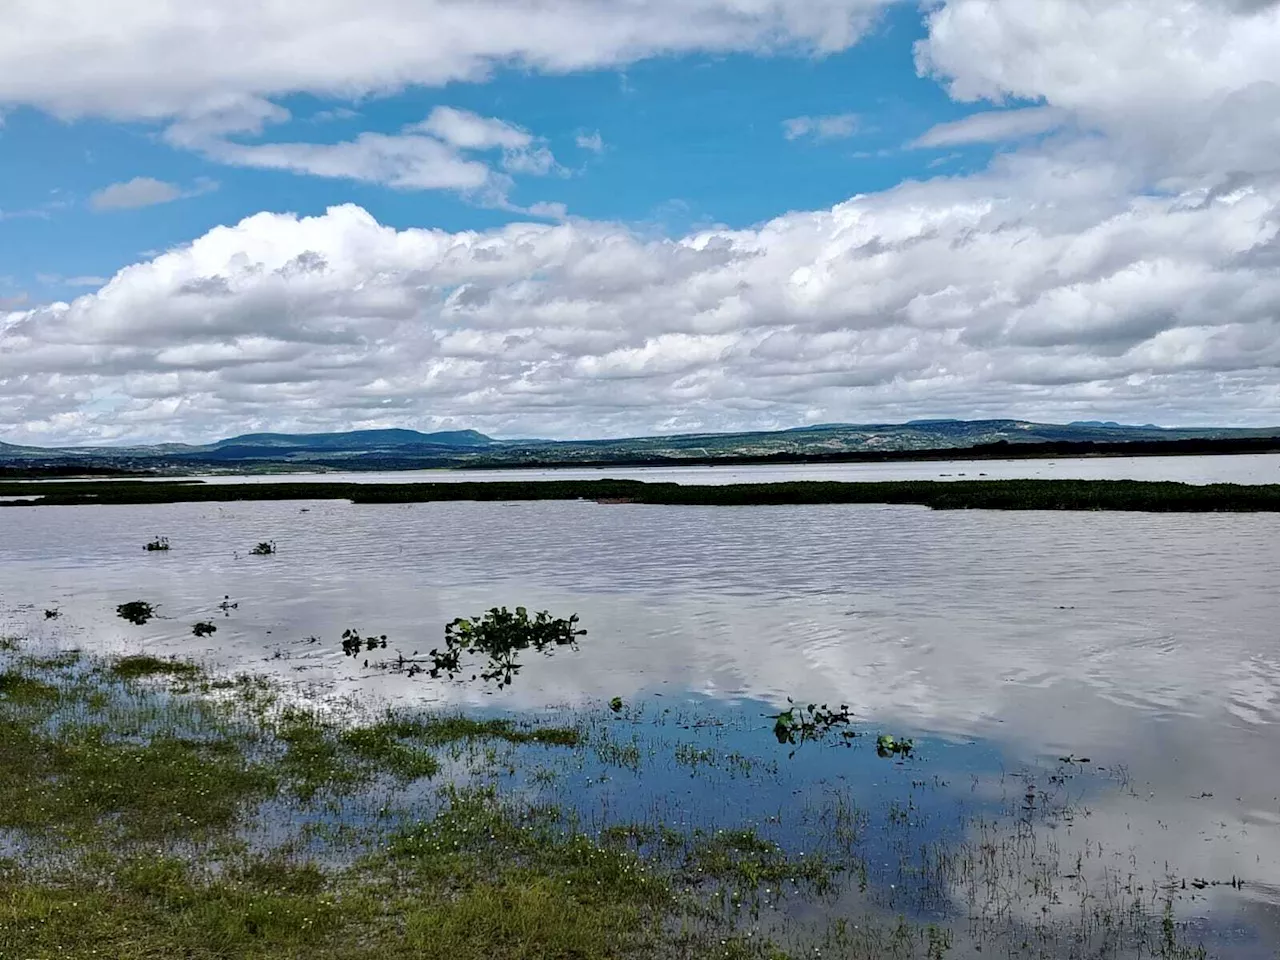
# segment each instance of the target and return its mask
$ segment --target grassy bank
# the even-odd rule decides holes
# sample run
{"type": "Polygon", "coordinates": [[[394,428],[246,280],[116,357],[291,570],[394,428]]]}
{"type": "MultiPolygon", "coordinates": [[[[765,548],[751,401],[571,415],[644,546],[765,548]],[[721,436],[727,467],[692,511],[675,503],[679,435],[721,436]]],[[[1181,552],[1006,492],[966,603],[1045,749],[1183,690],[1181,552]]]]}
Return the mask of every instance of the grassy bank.
{"type": "Polygon", "coordinates": [[[594,481],[553,481],[373,484],[272,482],[268,483],[209,484],[196,481],[164,482],[117,481],[91,482],[0,483],[0,497],[36,497],[10,506],[118,504],[342,499],[361,504],[472,501],[590,500],[614,503],[717,506],[821,504],[895,504],[924,506],[939,509],[1152,511],[1156,512],[1280,512],[1280,485],[1188,484],[1169,482],[1080,480],[1022,480],[846,482],[798,482],[716,485],[688,485],[602,479],[594,481]]]}
{"type": "MultiPolygon", "coordinates": [[[[675,877],[651,868],[623,844],[603,845],[575,832],[557,809],[516,805],[483,781],[501,746],[567,751],[581,744],[582,731],[452,715],[390,713],[348,722],[282,702],[272,683],[247,677],[214,680],[194,665],[144,656],[98,662],[70,654],[41,658],[10,650],[0,671],[0,918],[0,957],[168,958],[582,957],[711,955],[711,935],[686,932],[698,905],[677,895],[675,877]],[[467,767],[466,786],[441,776],[443,765],[467,767]]],[[[728,936],[714,938],[715,955],[736,955],[728,936]]]]}
{"type": "MultiPolygon", "coordinates": [[[[1177,886],[1148,891],[1132,876],[1099,881],[1037,846],[1019,783],[1007,823],[981,819],[954,843],[934,845],[910,792],[878,815],[845,792],[785,815],[810,822],[813,845],[796,855],[749,824],[693,825],[661,819],[584,824],[574,810],[572,777],[611,769],[633,773],[667,762],[687,776],[721,776],[741,785],[767,773],[758,759],[682,742],[665,758],[623,732],[651,721],[621,704],[553,722],[373,708],[348,701],[318,709],[278,682],[256,676],[217,676],[192,663],[143,654],[107,659],[23,649],[19,641],[0,640],[0,958],[304,958],[316,960],[391,958],[793,958],[818,956],[868,960],[1000,955],[1198,958],[1171,914],[1177,886]],[[936,913],[949,903],[954,926],[910,917],[936,913]],[[562,802],[549,787],[563,777],[562,802]]],[[[651,722],[685,731],[701,721],[663,710],[651,722]]],[[[1071,816],[1045,797],[1037,818],[1071,816]]],[[[903,771],[914,792],[927,787],[914,771],[903,771]]]]}

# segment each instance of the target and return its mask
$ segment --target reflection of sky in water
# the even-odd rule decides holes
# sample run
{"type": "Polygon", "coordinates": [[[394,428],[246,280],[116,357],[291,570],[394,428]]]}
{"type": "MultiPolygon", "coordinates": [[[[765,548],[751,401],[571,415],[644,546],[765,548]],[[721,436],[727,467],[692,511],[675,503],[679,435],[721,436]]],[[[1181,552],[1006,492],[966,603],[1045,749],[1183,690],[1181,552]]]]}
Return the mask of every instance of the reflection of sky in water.
{"type": "Polygon", "coordinates": [[[769,465],[629,468],[610,467],[543,470],[441,470],[308,474],[229,476],[207,478],[209,482],[373,482],[384,483],[562,479],[599,479],[603,477],[689,484],[753,483],[804,480],[865,481],[909,479],[932,480],[991,479],[1106,479],[1169,480],[1196,484],[1215,483],[1263,484],[1280,482],[1280,455],[1268,454],[1202,456],[1096,457],[1038,459],[769,465]]]}
{"type": "MultiPolygon", "coordinates": [[[[1064,859],[1097,842],[1144,874],[1247,880],[1244,892],[1203,891],[1225,916],[1238,910],[1257,926],[1274,922],[1263,906],[1280,900],[1280,643],[1280,603],[1272,584],[1280,542],[1280,516],[950,512],[875,506],[684,508],[563,503],[366,506],[321,502],[0,510],[0,628],[101,649],[171,651],[383,696],[523,709],[648,695],[646,710],[693,695],[740,718],[714,735],[759,751],[769,725],[758,716],[787,698],[847,703],[875,729],[943,736],[916,761],[925,777],[947,779],[951,787],[909,790],[922,803],[953,804],[973,779],[1070,754],[1090,757],[1127,786],[1103,779],[1088,790],[1087,815],[1055,833],[1064,859]],[[589,632],[579,653],[530,658],[514,688],[499,694],[364,671],[337,648],[342,628],[385,634],[406,653],[438,644],[445,621],[497,604],[579,613],[589,632]],[[164,618],[136,628],[110,616],[116,605],[135,598],[157,603],[164,618]],[[145,554],[141,545],[154,534],[171,537],[169,554],[145,554]],[[215,621],[219,633],[197,641],[189,626],[201,618],[215,621]],[[254,542],[275,539],[276,557],[247,557],[254,542]],[[226,618],[215,608],[225,593],[240,605],[226,618]],[[42,610],[57,605],[63,616],[46,623],[42,610]]],[[[826,789],[843,770],[864,804],[903,794],[895,771],[862,745],[852,750],[801,750],[776,785],[741,790],[675,763],[668,779],[617,772],[583,793],[616,813],[656,791],[696,812],[714,798],[725,813],[794,808],[807,791],[826,789]]]]}

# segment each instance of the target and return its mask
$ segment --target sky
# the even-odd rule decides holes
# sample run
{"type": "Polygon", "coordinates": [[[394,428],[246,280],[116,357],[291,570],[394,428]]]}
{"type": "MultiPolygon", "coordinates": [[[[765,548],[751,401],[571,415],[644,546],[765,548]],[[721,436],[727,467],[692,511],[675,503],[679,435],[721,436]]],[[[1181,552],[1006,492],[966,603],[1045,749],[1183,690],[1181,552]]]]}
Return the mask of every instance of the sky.
{"type": "Polygon", "coordinates": [[[1208,425],[1280,425],[1280,5],[1270,0],[472,0],[189,0],[179,5],[117,0],[0,0],[0,442],[29,444],[203,442],[244,432],[472,428],[497,437],[597,437],[954,417],[1208,425]]]}

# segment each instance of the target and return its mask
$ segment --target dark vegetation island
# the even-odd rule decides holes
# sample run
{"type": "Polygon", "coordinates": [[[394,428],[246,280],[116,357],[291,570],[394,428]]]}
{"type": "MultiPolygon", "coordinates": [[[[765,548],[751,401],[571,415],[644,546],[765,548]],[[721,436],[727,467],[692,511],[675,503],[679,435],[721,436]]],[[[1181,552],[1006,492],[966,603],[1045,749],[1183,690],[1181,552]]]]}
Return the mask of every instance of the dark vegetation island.
{"type": "MultiPolygon", "coordinates": [[[[1081,480],[978,480],[974,481],[800,482],[714,485],[688,485],[622,480],[517,481],[365,484],[337,482],[209,483],[198,480],[152,480],[122,479],[107,481],[0,481],[0,507],[310,500],[345,500],[358,504],[395,504],[453,501],[496,501],[583,500],[612,505],[640,504],[670,506],[773,506],[827,504],[881,504],[914,505],[938,509],[1045,510],[1093,510],[1200,513],[1280,511],[1280,485],[1196,484],[1169,482],[1081,480]]],[[[275,552],[272,544],[260,544],[254,552],[275,552]]]]}

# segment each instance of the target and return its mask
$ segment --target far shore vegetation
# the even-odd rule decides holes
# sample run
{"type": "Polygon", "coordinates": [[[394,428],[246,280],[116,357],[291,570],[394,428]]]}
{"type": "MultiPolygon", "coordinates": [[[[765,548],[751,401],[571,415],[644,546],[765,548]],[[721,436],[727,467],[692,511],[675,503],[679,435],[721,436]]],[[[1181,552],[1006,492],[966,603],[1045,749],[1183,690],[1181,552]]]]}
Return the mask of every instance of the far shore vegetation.
{"type": "MultiPolygon", "coordinates": [[[[1180,512],[1280,512],[1280,484],[1254,485],[1102,480],[992,480],[841,482],[810,481],[719,485],[688,485],[605,479],[569,480],[419,483],[208,483],[194,481],[0,482],[0,498],[31,498],[1,502],[0,506],[15,508],[46,505],[139,504],[252,501],[345,500],[358,504],[394,504],[449,501],[591,500],[607,504],[638,504],[682,506],[743,506],[827,504],[883,504],[916,505],[937,509],[1042,510],[1180,512]]],[[[252,552],[274,552],[274,544],[259,544],[252,552]]]]}

